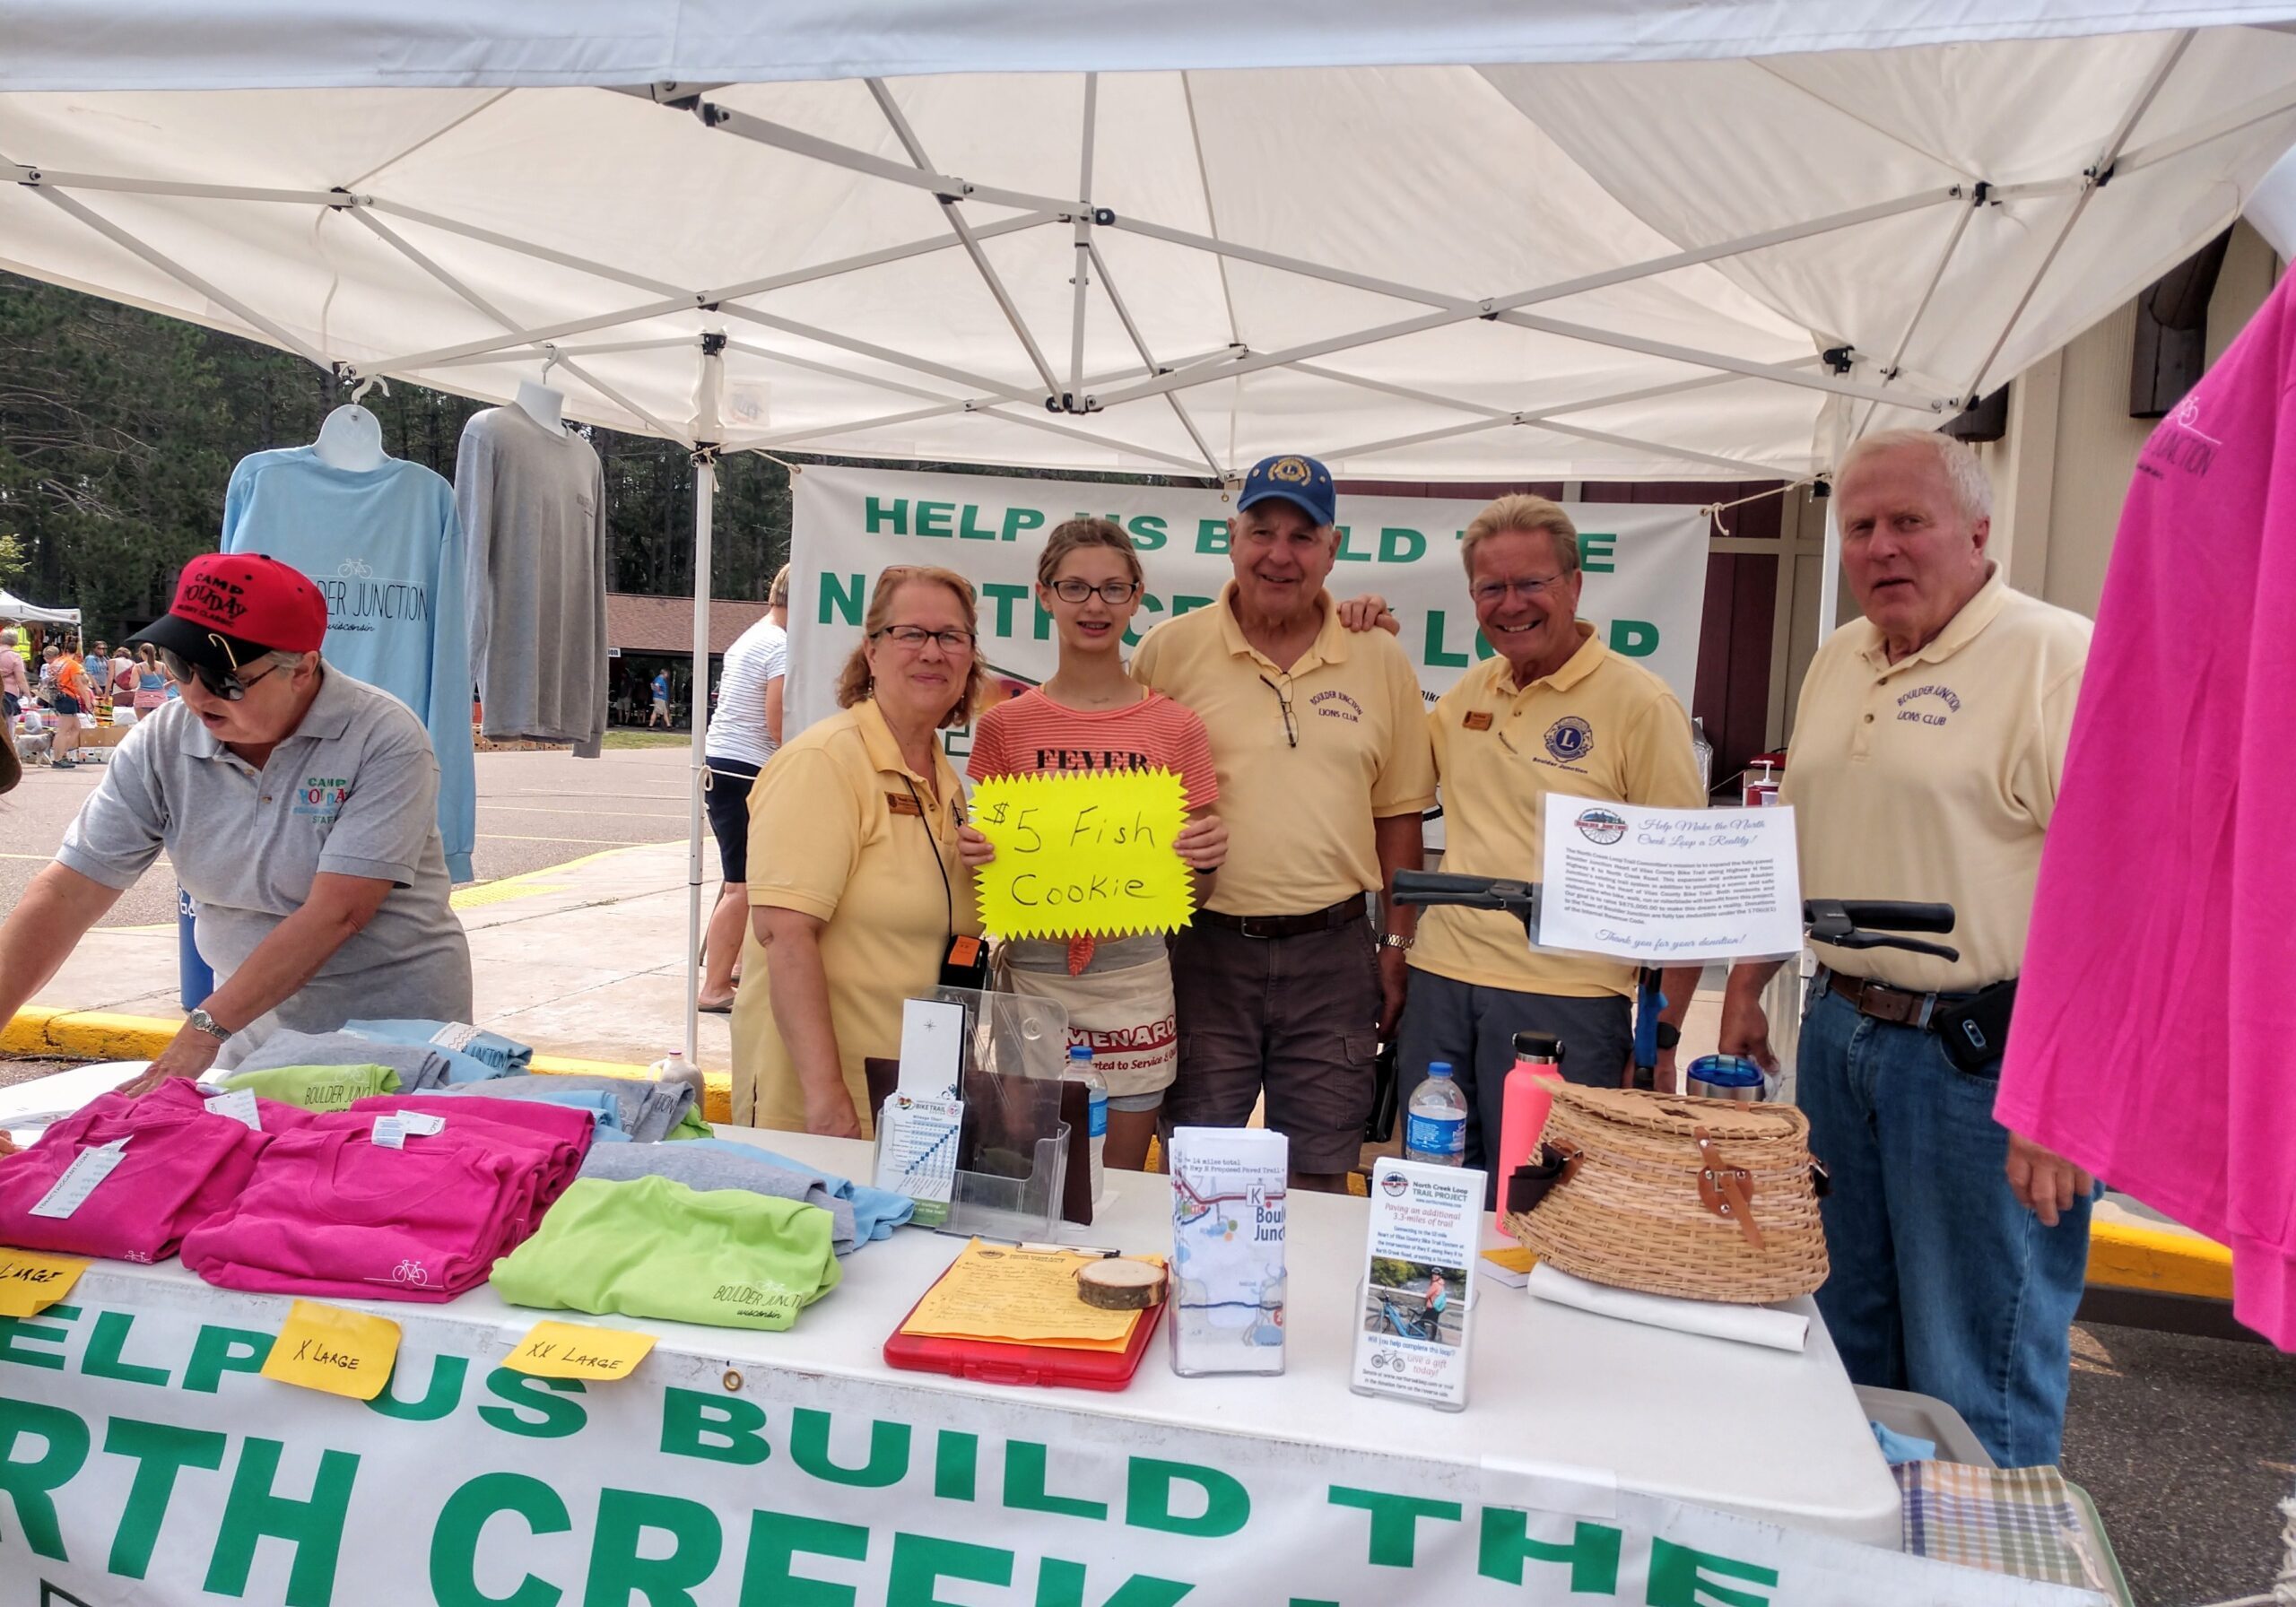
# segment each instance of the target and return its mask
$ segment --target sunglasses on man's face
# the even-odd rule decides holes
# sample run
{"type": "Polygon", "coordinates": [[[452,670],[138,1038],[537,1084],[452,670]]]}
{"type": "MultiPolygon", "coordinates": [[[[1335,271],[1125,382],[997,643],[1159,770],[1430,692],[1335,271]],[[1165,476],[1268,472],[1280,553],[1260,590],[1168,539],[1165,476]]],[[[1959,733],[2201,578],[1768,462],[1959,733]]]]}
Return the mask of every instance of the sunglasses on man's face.
{"type": "Polygon", "coordinates": [[[237,670],[217,671],[206,665],[192,664],[171,651],[162,648],[158,655],[163,667],[179,682],[196,681],[209,695],[235,703],[243,699],[248,688],[261,682],[283,666],[276,665],[255,675],[242,676],[237,670]]]}

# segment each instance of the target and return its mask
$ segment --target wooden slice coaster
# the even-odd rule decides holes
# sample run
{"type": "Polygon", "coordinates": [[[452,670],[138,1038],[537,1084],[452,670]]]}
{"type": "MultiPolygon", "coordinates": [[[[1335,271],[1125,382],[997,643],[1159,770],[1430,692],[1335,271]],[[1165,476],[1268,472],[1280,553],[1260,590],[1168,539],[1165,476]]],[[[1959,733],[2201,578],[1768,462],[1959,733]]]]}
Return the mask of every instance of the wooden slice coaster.
{"type": "Polygon", "coordinates": [[[1165,1297],[1165,1275],[1163,1268],[1145,1262],[1118,1257],[1093,1262],[1076,1273],[1080,1297],[1086,1305],[1110,1310],[1144,1310],[1162,1302],[1165,1297]]]}

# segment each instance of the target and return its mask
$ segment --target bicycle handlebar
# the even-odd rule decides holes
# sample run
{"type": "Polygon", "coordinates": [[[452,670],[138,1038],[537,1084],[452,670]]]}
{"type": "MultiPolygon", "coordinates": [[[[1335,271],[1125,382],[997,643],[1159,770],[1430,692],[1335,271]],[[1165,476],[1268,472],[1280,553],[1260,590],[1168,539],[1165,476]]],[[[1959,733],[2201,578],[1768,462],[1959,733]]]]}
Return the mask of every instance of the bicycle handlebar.
{"type": "MultiPolygon", "coordinates": [[[[1950,904],[1889,900],[1820,899],[1805,901],[1802,913],[1805,930],[1812,940],[1847,949],[1893,948],[1956,961],[1960,951],[1949,946],[1889,934],[1904,932],[1950,933],[1957,918],[1950,904]]],[[[1515,916],[1535,930],[1541,895],[1540,884],[1530,881],[1421,871],[1403,871],[1395,874],[1389,898],[1396,905],[1421,906],[1437,905],[1492,910],[1515,916]]]]}

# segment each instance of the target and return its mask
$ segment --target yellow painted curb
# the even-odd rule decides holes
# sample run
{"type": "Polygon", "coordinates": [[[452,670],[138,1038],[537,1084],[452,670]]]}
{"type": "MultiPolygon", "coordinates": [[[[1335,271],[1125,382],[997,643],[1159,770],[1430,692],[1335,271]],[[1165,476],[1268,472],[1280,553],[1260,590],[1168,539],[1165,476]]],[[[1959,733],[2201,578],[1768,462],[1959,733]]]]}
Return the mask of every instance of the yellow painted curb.
{"type": "MultiPolygon", "coordinates": [[[[24,1009],[0,1031],[0,1054],[93,1061],[152,1058],[158,1055],[180,1029],[178,1023],[158,1019],[34,1006],[24,1009]]],[[[602,1075],[640,1078],[649,1075],[645,1066],[537,1054],[531,1067],[537,1073],[602,1075]]],[[[705,1071],[704,1119],[715,1123],[731,1120],[730,1073],[705,1071]]]]}
{"type": "Polygon", "coordinates": [[[180,1029],[179,1022],[96,1012],[32,1006],[22,1010],[0,1031],[0,1054],[93,1061],[147,1059],[156,1056],[180,1029]]]}
{"type": "Polygon", "coordinates": [[[2197,1235],[2121,1222],[2102,1222],[2092,1225],[2086,1282],[2093,1287],[2186,1296],[2228,1301],[2232,1298],[2232,1263],[2230,1250],[2197,1235]]]}

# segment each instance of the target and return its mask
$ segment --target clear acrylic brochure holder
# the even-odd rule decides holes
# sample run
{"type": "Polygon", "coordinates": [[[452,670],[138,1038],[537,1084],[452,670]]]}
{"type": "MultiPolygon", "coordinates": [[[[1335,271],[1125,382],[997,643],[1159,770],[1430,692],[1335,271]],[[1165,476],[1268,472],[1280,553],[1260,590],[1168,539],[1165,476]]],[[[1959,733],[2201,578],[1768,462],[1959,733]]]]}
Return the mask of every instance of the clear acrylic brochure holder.
{"type": "Polygon", "coordinates": [[[1065,1010],[1057,1003],[1006,993],[938,986],[929,997],[965,1007],[967,1026],[961,1070],[966,1114],[944,1233],[1015,1240],[1054,1240],[1060,1230],[1069,1134],[1059,1111],[1069,1033],[1065,1010]]]}

